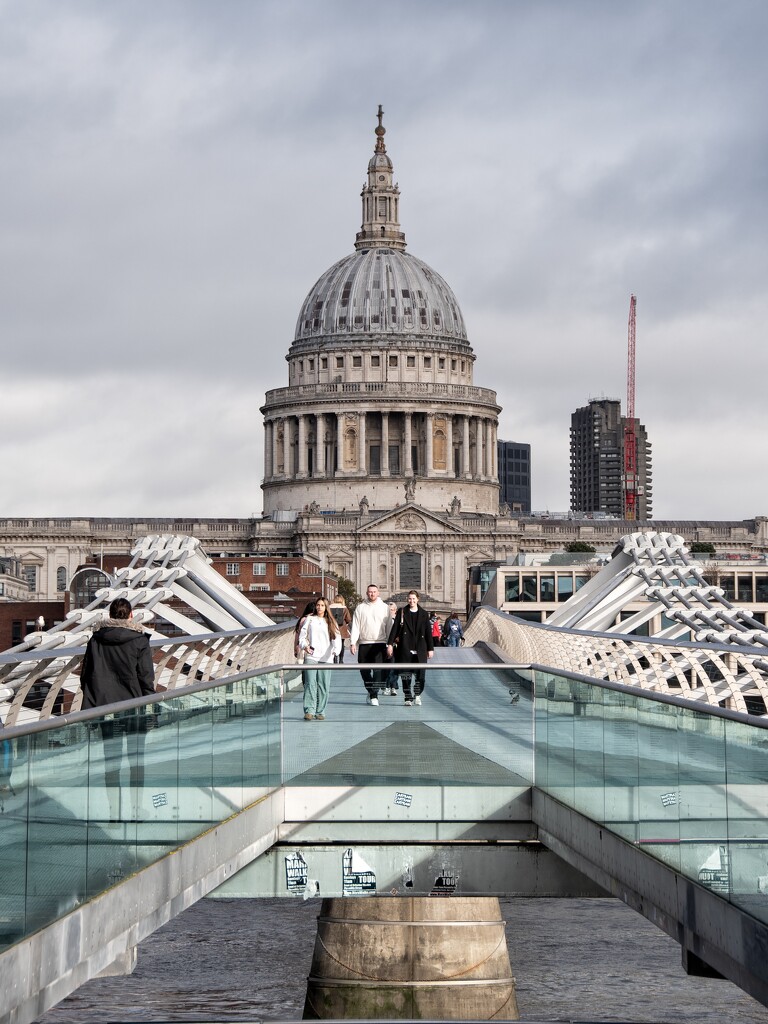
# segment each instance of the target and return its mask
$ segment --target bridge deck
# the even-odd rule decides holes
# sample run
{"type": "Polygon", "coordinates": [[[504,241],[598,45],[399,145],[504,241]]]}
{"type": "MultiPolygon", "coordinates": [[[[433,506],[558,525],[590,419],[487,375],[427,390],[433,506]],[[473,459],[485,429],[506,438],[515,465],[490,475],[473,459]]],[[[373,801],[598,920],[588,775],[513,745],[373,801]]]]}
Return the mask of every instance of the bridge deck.
{"type": "Polygon", "coordinates": [[[354,659],[348,657],[343,667],[333,669],[325,722],[304,722],[301,688],[289,693],[283,706],[284,778],[292,785],[380,785],[403,782],[450,785],[530,785],[532,760],[531,693],[526,688],[515,703],[511,703],[509,669],[490,666],[463,676],[447,666],[482,664],[477,651],[439,648],[428,668],[422,706],[405,707],[401,688],[396,697],[380,694],[378,707],[366,704],[366,692],[354,659]]]}

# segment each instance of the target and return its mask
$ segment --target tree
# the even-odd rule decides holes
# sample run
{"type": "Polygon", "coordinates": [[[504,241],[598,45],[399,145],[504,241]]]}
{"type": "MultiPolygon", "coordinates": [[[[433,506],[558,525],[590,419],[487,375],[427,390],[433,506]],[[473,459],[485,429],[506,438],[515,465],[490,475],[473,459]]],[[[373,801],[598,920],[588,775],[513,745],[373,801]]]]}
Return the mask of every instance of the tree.
{"type": "Polygon", "coordinates": [[[362,599],[360,594],[356,592],[354,583],[346,577],[340,576],[338,579],[338,584],[337,588],[339,596],[343,597],[347,606],[351,612],[362,599]]]}
{"type": "Polygon", "coordinates": [[[570,553],[595,553],[596,551],[595,547],[584,541],[573,541],[566,544],[564,550],[570,553]]]}
{"type": "Polygon", "coordinates": [[[714,545],[710,542],[693,541],[690,545],[689,549],[691,553],[705,553],[714,555],[716,553],[714,545]]]}

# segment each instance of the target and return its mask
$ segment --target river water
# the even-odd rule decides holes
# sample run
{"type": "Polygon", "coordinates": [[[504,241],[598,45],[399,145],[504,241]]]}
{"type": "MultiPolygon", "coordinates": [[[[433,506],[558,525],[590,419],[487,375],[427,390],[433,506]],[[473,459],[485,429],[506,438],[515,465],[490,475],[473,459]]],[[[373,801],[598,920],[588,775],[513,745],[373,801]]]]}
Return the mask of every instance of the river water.
{"type": "MultiPolygon", "coordinates": [[[[321,900],[266,899],[262,900],[203,900],[148,938],[139,948],[137,969],[130,977],[93,980],[43,1016],[41,1024],[105,1024],[115,1022],[300,1020],[321,900]]],[[[680,966],[680,950],[675,942],[616,899],[502,899],[501,904],[522,1020],[542,1022],[631,1022],[635,1024],[735,1024],[740,1021],[768,1024],[768,1011],[727,981],[687,977],[680,966]]]]}

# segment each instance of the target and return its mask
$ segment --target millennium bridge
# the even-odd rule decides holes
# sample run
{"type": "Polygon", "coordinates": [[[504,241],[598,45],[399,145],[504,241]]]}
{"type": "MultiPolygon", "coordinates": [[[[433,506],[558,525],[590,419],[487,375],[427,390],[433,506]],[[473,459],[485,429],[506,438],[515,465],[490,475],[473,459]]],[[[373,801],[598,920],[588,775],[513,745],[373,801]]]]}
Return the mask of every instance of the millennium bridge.
{"type": "MultiPolygon", "coordinates": [[[[768,797],[767,636],[746,610],[735,608],[697,576],[679,539],[650,534],[625,538],[609,564],[557,613],[565,622],[536,626],[481,608],[468,625],[465,649],[439,649],[428,671],[423,706],[407,708],[389,696],[370,708],[355,664],[334,666],[327,721],[304,722],[300,670],[293,662],[293,629],[264,622],[246,599],[216,575],[191,538],[149,538],[137,545],[132,562],[89,607],[0,657],[0,857],[0,1020],[26,1023],[99,973],[131,971],[141,940],[203,896],[344,899],[386,897],[391,907],[444,895],[439,904],[501,896],[616,895],[677,940],[688,973],[724,976],[768,1006],[768,797]],[[107,708],[79,711],[79,666],[89,633],[114,596],[127,596],[152,633],[157,695],[107,708]],[[666,609],[666,636],[640,637],[616,622],[622,605],[641,593],[666,609]]],[[[420,993],[449,984],[436,962],[416,983],[420,993]]],[[[497,1016],[512,1017],[508,983],[496,978],[497,1016]]],[[[347,975],[331,984],[367,985],[349,964],[347,975]]],[[[467,967],[462,984],[490,982],[467,967]]],[[[418,995],[401,1016],[415,1016],[418,995]]]]}

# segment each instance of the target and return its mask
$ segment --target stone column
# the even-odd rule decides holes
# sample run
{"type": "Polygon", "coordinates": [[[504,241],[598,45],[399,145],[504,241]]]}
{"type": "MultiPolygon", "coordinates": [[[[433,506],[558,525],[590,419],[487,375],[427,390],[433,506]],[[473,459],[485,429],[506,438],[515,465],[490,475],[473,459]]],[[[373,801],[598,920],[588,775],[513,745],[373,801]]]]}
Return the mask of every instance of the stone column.
{"type": "Polygon", "coordinates": [[[367,415],[363,410],[359,414],[359,429],[358,440],[359,444],[358,453],[358,466],[360,475],[367,475],[367,450],[366,427],[366,421],[367,415]]]}
{"type": "Polygon", "coordinates": [[[447,431],[447,475],[454,478],[454,455],[453,448],[454,426],[454,418],[452,414],[447,417],[448,428],[447,431]]]}
{"type": "Polygon", "coordinates": [[[272,420],[272,458],[273,476],[277,476],[277,468],[279,464],[278,437],[278,420],[272,420]]]}
{"type": "Polygon", "coordinates": [[[498,479],[498,423],[494,421],[491,421],[491,475],[493,479],[498,479]]]}
{"type": "Polygon", "coordinates": [[[484,447],[483,474],[486,479],[489,478],[491,470],[490,441],[490,422],[487,418],[483,418],[483,439],[484,447]]]}
{"type": "Polygon", "coordinates": [[[266,482],[274,476],[273,450],[274,421],[265,419],[264,459],[264,478],[266,482]]]}
{"type": "Polygon", "coordinates": [[[308,474],[307,443],[307,418],[305,414],[301,414],[297,417],[298,423],[298,459],[297,478],[302,479],[306,478],[308,474]]]}
{"type": "Polygon", "coordinates": [[[464,414],[463,420],[462,455],[462,476],[468,480],[471,476],[470,447],[470,417],[464,414]]]}
{"type": "Polygon", "coordinates": [[[283,418],[284,429],[283,444],[284,476],[289,479],[293,474],[293,468],[291,458],[291,417],[287,416],[283,418]]]}
{"type": "Polygon", "coordinates": [[[426,414],[426,473],[427,477],[433,477],[433,443],[434,421],[434,414],[430,412],[426,414]]]}
{"type": "Polygon", "coordinates": [[[343,436],[343,414],[340,412],[336,412],[336,436],[334,452],[338,475],[344,475],[343,436]]]}
{"type": "Polygon", "coordinates": [[[325,433],[326,429],[325,422],[326,418],[324,413],[316,413],[316,425],[315,460],[314,475],[319,478],[326,477],[326,468],[325,433]]]}
{"type": "Polygon", "coordinates": [[[381,476],[390,476],[388,447],[389,445],[389,412],[382,412],[381,445],[381,451],[380,466],[381,476]]]}
{"type": "Polygon", "coordinates": [[[408,477],[413,477],[413,469],[411,456],[412,438],[412,414],[409,410],[404,413],[404,475],[408,477]]]}

